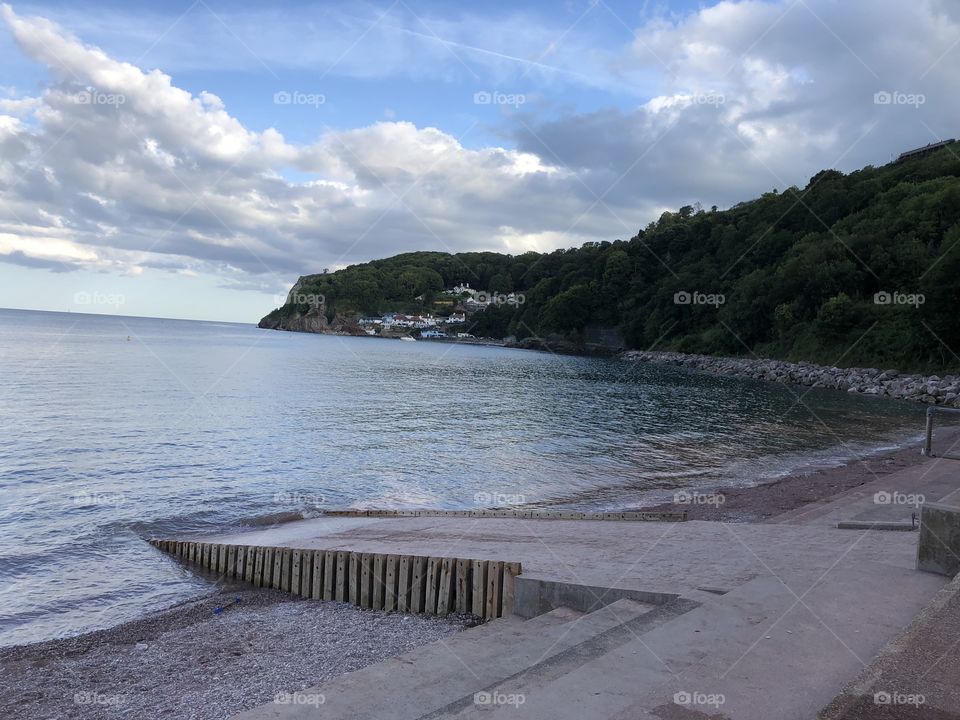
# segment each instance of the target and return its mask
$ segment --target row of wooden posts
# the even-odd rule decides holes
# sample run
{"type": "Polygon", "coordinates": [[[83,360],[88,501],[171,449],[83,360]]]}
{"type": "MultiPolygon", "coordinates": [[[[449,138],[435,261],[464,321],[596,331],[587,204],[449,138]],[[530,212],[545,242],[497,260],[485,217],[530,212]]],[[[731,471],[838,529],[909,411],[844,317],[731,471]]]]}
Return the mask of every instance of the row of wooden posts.
{"type": "Polygon", "coordinates": [[[187,562],[194,563],[228,578],[244,580],[258,587],[271,587],[311,599],[346,602],[369,609],[445,615],[452,612],[467,613],[490,619],[511,613],[513,607],[514,579],[521,571],[520,563],[489,560],[369,553],[339,550],[306,549],[165,540],[151,540],[154,546],[187,562]]]}
{"type": "Polygon", "coordinates": [[[465,517],[488,518],[507,518],[553,520],[639,521],[683,522],[687,520],[687,512],[657,512],[641,511],[619,512],[591,512],[569,511],[503,509],[473,510],[372,510],[323,510],[324,514],[330,516],[375,517],[465,517]]]}

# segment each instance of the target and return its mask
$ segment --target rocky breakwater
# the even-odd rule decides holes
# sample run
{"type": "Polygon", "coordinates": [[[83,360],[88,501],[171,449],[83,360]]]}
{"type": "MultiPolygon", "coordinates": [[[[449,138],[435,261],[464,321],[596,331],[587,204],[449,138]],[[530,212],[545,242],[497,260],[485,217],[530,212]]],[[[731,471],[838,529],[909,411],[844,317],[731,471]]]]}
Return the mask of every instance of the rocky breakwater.
{"type": "Polygon", "coordinates": [[[730,358],[669,352],[644,351],[626,351],[619,356],[625,360],[683,367],[736,377],[785,383],[803,386],[830,388],[852,393],[910,400],[933,405],[960,407],[960,377],[952,375],[948,376],[904,374],[894,369],[882,370],[871,368],[847,368],[827,367],[804,362],[798,363],[768,359],[730,358]]]}

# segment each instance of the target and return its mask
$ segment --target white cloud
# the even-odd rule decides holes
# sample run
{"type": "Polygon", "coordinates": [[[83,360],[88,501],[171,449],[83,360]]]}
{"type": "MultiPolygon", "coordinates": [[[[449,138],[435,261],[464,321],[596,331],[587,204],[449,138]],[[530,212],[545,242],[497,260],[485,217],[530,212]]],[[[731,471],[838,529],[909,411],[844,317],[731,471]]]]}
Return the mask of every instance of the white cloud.
{"type": "Polygon", "coordinates": [[[471,150],[439,129],[402,122],[381,122],[365,128],[325,131],[315,144],[301,147],[288,143],[277,130],[250,131],[209,91],[195,96],[173,85],[170,77],[157,70],[147,72],[86,45],[45,19],[21,17],[4,5],[3,16],[24,52],[47,66],[56,79],[40,98],[32,99],[25,119],[0,114],[0,143],[11,150],[0,155],[0,173],[9,180],[0,196],[0,218],[26,239],[0,245],[0,256],[15,262],[51,258],[70,266],[100,269],[144,267],[230,273],[236,269],[275,277],[278,284],[300,271],[428,247],[455,250],[507,247],[498,230],[507,212],[521,236],[511,237],[509,247],[518,247],[517,237],[559,231],[565,219],[548,206],[566,194],[568,212],[586,208],[559,171],[532,154],[494,147],[471,150]],[[283,179],[285,166],[307,173],[312,179],[297,184],[283,179]],[[53,228],[60,239],[55,251],[42,248],[53,228]]]}
{"type": "MultiPolygon", "coordinates": [[[[724,205],[806,178],[824,167],[881,163],[900,150],[955,133],[960,81],[954,73],[960,10],[944,1],[835,0],[726,1],[674,19],[657,18],[638,28],[625,47],[589,48],[584,37],[573,31],[547,57],[566,71],[559,74],[530,64],[557,36],[543,27],[489,35],[490,44],[479,50],[478,37],[490,22],[432,23],[451,48],[405,32],[380,36],[382,54],[358,53],[337,71],[355,77],[406,72],[411,43],[416,43],[419,71],[441,73],[440,66],[470,75],[449,53],[486,64],[490,88],[521,67],[533,68],[526,79],[544,92],[557,77],[599,88],[627,88],[641,100],[628,110],[612,106],[580,114],[566,106],[530,103],[502,116],[507,147],[469,147],[442,129],[393,119],[347,130],[323,127],[312,145],[293,144],[276,129],[252,130],[232,114],[213,88],[191,95],[160,70],[147,71],[87,45],[45,19],[21,17],[4,5],[3,15],[23,53],[49,69],[53,81],[39,97],[0,97],[0,259],[25,265],[134,273],[152,269],[185,274],[218,274],[229,287],[273,286],[276,291],[297,273],[420,249],[525,251],[628,236],[665,208],[695,202],[724,205]],[[920,108],[876,106],[872,96],[879,90],[923,93],[928,101],[920,108]]],[[[289,46],[291,64],[307,63],[319,49],[289,46]]],[[[281,25],[263,21],[264,36],[281,25]]]]}
{"type": "Polygon", "coordinates": [[[656,69],[660,79],[653,97],[636,110],[573,115],[515,130],[521,147],[579,169],[598,193],[626,173],[618,186],[621,191],[674,206],[684,198],[722,204],[744,199],[773,186],[800,183],[818,170],[835,165],[847,169],[889,161],[891,153],[957,134],[956,118],[960,109],[960,80],[954,70],[959,53],[960,5],[942,0],[923,0],[908,4],[893,0],[725,1],[672,21],[657,18],[638,29],[623,65],[639,75],[656,69]],[[927,101],[921,108],[877,106],[873,94],[881,90],[921,94],[927,101]]]}

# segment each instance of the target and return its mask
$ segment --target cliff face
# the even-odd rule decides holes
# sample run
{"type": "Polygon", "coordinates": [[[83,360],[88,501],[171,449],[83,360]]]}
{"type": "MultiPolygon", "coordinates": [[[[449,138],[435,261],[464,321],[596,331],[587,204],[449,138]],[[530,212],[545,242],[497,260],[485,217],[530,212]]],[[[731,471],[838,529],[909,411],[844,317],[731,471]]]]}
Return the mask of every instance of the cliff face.
{"type": "Polygon", "coordinates": [[[284,307],[273,311],[259,321],[258,327],[266,329],[325,334],[352,335],[365,335],[363,329],[359,327],[356,318],[343,316],[336,314],[331,321],[327,319],[325,305],[313,306],[304,312],[291,305],[285,305],[284,307]]]}
{"type": "Polygon", "coordinates": [[[300,332],[325,333],[330,330],[330,324],[327,320],[324,306],[317,306],[304,313],[294,311],[286,314],[275,310],[260,320],[257,327],[269,329],[284,330],[300,332]]]}

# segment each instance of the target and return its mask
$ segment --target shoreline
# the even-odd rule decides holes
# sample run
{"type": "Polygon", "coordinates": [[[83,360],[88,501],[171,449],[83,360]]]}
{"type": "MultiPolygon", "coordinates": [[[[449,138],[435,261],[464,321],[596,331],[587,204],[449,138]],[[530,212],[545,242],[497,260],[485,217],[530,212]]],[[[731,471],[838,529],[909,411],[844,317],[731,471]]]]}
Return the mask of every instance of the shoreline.
{"type": "MultiPolygon", "coordinates": [[[[189,717],[195,720],[224,720],[241,711],[270,701],[279,693],[301,690],[446,637],[477,623],[475,617],[451,615],[444,618],[365,610],[343,603],[306,600],[275,590],[257,589],[233,581],[220,584],[209,594],[107,629],[70,637],[0,648],[0,714],[25,718],[67,717],[77,720],[98,720],[115,717],[189,717]]],[[[916,464],[930,461],[914,445],[856,457],[837,467],[801,472],[751,487],[718,487],[714,493],[725,498],[720,505],[671,502],[623,510],[686,511],[689,519],[741,523],[763,523],[808,504],[824,500],[916,464]]]]}
{"type": "Polygon", "coordinates": [[[792,473],[782,478],[750,486],[717,486],[710,492],[698,491],[689,495],[698,495],[704,498],[722,496],[722,502],[698,502],[692,499],[687,502],[665,502],[627,509],[657,512],[687,512],[688,520],[699,520],[748,523],[763,523],[774,519],[780,515],[843,493],[903,469],[932,460],[921,455],[919,446],[912,443],[904,447],[857,456],[838,466],[792,473]]]}
{"type": "Polygon", "coordinates": [[[902,373],[895,369],[882,370],[875,368],[840,368],[805,362],[792,362],[774,359],[727,357],[660,351],[627,350],[616,356],[621,360],[687,368],[732,377],[782,383],[804,387],[835,389],[846,393],[914,401],[930,405],[941,405],[947,407],[960,407],[960,375],[926,375],[902,373]]]}

